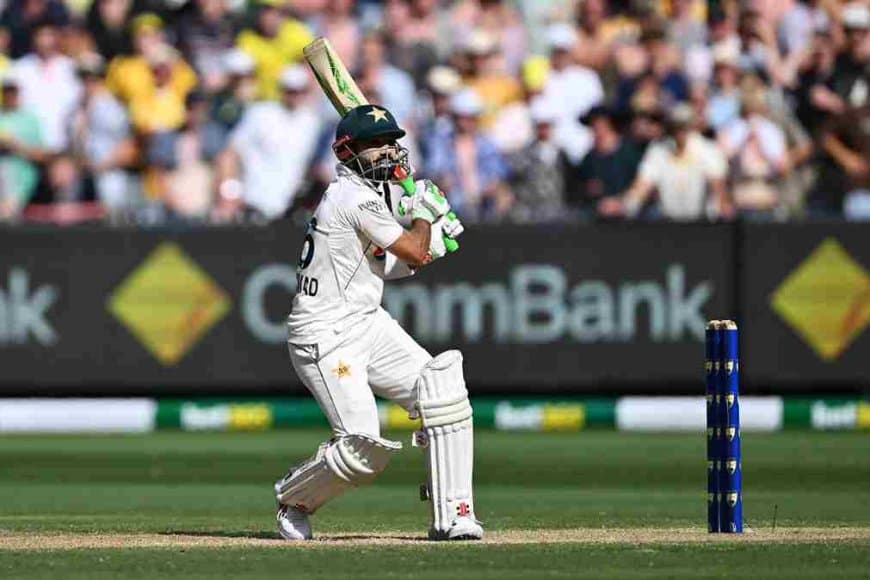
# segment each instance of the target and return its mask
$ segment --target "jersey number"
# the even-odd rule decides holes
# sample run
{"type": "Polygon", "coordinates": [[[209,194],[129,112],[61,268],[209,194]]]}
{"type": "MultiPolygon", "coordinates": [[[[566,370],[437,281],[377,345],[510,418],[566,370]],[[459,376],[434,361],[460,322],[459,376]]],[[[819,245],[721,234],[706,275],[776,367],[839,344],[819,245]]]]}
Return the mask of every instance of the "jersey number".
{"type": "Polygon", "coordinates": [[[299,269],[306,269],[312,261],[314,256],[315,248],[313,233],[315,231],[317,224],[316,218],[312,218],[309,223],[306,232],[299,259],[297,265],[299,269]]]}

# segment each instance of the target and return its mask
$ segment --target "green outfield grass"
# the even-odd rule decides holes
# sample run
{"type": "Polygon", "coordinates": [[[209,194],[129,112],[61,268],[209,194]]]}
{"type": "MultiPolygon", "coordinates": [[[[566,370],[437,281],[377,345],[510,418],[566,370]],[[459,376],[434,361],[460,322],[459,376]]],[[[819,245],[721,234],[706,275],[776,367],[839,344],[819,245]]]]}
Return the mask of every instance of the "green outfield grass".
{"type": "MultiPolygon", "coordinates": [[[[744,508],[747,525],[772,541],[683,542],[655,529],[705,527],[705,464],[703,435],[649,435],[594,431],[566,435],[483,432],[476,435],[476,509],[494,538],[500,532],[522,543],[529,529],[527,543],[446,545],[403,540],[397,545],[352,544],[354,535],[377,533],[387,538],[423,536],[427,524],[426,506],[418,500],[418,486],[423,479],[423,457],[408,445],[374,486],[354,491],[324,508],[314,519],[315,533],[344,536],[347,541],[274,546],[272,483],[292,461],[308,455],[327,432],[308,430],[250,434],[164,433],[141,436],[70,437],[3,436],[0,445],[0,578],[188,578],[241,577],[321,578],[342,577],[390,578],[685,577],[721,577],[726,574],[768,578],[866,577],[870,570],[870,533],[859,539],[817,539],[791,543],[790,528],[870,528],[870,438],[867,434],[792,432],[771,435],[747,434],[744,439],[744,508]],[[652,542],[599,544],[560,538],[555,530],[576,528],[635,529],[653,533],[652,542]],[[204,539],[249,541],[250,545],[185,545],[129,547],[130,534],[182,534],[204,539]],[[85,533],[119,538],[117,548],[74,548],[85,533]],[[50,536],[56,541],[48,552],[3,543],[4,538],[26,543],[50,536]],[[547,530],[556,534],[542,544],[533,531],[547,530]]],[[[387,435],[406,441],[408,433],[387,435]]]]}

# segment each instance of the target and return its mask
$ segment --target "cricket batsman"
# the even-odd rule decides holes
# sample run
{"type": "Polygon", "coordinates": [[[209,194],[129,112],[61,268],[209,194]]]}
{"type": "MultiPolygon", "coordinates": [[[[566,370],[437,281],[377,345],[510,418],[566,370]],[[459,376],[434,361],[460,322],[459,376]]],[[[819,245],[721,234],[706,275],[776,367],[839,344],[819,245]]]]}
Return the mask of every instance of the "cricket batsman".
{"type": "Polygon", "coordinates": [[[475,517],[472,490],[473,446],[472,412],[463,376],[461,352],[451,349],[432,358],[381,306],[384,281],[411,275],[415,270],[446,254],[443,235],[452,238],[462,233],[462,225],[451,212],[445,196],[429,181],[417,181],[413,195],[403,195],[396,178],[409,172],[407,150],[396,142],[405,134],[387,109],[368,104],[351,108],[338,123],[333,150],[338,159],[337,176],[326,191],[309,224],[298,262],[297,289],[288,321],[290,358],[297,374],[315,398],[332,426],[333,438],[321,444],[312,457],[294,466],[275,484],[278,533],[287,540],[312,539],[309,516],[349,488],[370,483],[385,469],[392,455],[401,450],[402,444],[381,438],[375,394],[395,402],[422,421],[422,429],[414,434],[414,445],[425,448],[431,516],[430,540],[466,540],[482,538],[483,529],[475,517]]]}

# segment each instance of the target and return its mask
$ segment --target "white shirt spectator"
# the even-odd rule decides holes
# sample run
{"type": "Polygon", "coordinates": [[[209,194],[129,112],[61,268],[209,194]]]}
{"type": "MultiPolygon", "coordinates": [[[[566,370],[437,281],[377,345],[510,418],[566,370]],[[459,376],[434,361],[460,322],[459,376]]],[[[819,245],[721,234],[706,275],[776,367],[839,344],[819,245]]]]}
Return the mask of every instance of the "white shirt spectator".
{"type": "MultiPolygon", "coordinates": [[[[131,136],[128,116],[122,105],[106,90],[95,97],[94,101],[85,113],[84,142],[84,153],[90,163],[99,164],[104,162],[113,155],[120,144],[131,136]]],[[[122,169],[114,169],[95,174],[95,184],[98,197],[103,204],[110,208],[127,208],[133,201],[130,197],[131,184],[128,174],[122,169]]]]}
{"type": "Polygon", "coordinates": [[[69,137],[67,130],[71,117],[80,99],[81,85],[76,75],[74,62],[70,58],[60,55],[44,60],[34,54],[28,54],[15,63],[14,70],[21,92],[22,106],[34,112],[39,118],[42,126],[45,146],[52,151],[64,150],[68,145],[69,137]]]}
{"type": "Polygon", "coordinates": [[[697,133],[693,133],[688,136],[686,146],[681,156],[677,155],[675,145],[669,141],[652,144],[644,156],[639,169],[639,178],[654,184],[657,189],[659,198],[659,207],[663,217],[679,221],[701,219],[706,216],[708,181],[722,178],[726,175],[727,164],[724,156],[714,143],[697,133]]]}
{"type": "Polygon", "coordinates": [[[560,70],[550,70],[543,91],[543,96],[552,102],[560,103],[559,116],[555,125],[555,140],[572,162],[577,163],[583,158],[592,146],[591,132],[577,120],[593,107],[601,103],[604,98],[604,91],[598,74],[591,69],[580,66],[570,66],[560,70]]]}
{"type": "Polygon", "coordinates": [[[230,145],[240,158],[243,171],[243,198],[246,205],[258,210],[271,219],[280,217],[290,205],[303,181],[307,167],[314,153],[320,129],[320,123],[315,109],[305,106],[290,110],[279,102],[260,102],[251,105],[230,137],[230,145]]]}
{"type": "Polygon", "coordinates": [[[532,142],[534,136],[532,122],[528,104],[522,100],[507,105],[498,112],[493,123],[488,132],[489,137],[493,140],[499,150],[504,153],[515,153],[532,142]]]}
{"type": "Polygon", "coordinates": [[[757,148],[761,158],[773,169],[778,170],[783,168],[786,162],[787,149],[785,136],[782,130],[770,120],[760,115],[752,115],[751,117],[737,119],[725,127],[720,134],[719,140],[725,152],[728,157],[735,157],[757,148]]]}

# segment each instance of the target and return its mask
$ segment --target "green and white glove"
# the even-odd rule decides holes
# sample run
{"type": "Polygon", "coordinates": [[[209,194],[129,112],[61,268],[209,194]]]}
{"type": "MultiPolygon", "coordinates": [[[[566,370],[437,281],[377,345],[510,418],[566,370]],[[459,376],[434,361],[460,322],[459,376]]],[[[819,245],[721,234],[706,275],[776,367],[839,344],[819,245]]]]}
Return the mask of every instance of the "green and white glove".
{"type": "Polygon", "coordinates": [[[416,183],[416,190],[412,198],[412,202],[411,213],[412,219],[424,219],[432,224],[450,211],[450,206],[448,201],[441,191],[434,183],[429,180],[423,180],[416,183]]]}
{"type": "MultiPolygon", "coordinates": [[[[455,238],[464,231],[464,227],[451,209],[448,201],[439,188],[432,182],[428,180],[419,180],[413,183],[414,191],[409,193],[412,184],[403,182],[402,187],[407,191],[401,198],[398,205],[398,213],[402,216],[409,215],[414,219],[423,219],[433,224],[440,220],[441,225],[437,233],[433,231],[433,237],[444,237],[435,243],[443,244],[447,252],[454,252],[459,248],[455,238]]],[[[433,254],[433,258],[441,257],[433,254]]]]}
{"type": "Polygon", "coordinates": [[[445,243],[447,238],[443,235],[443,228],[444,220],[443,218],[433,223],[431,227],[431,234],[429,252],[433,261],[434,261],[443,257],[448,253],[445,243]]]}

